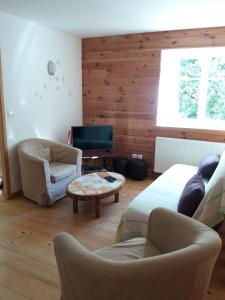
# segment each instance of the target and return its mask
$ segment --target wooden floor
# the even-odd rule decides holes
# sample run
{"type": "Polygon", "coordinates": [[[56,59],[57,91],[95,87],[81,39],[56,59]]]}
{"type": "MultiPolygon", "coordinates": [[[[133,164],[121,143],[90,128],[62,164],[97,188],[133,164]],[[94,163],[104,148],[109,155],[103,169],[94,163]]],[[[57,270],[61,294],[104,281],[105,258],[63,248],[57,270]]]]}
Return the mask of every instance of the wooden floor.
{"type": "MultiPolygon", "coordinates": [[[[78,215],[73,213],[71,200],[67,198],[64,199],[51,208],[42,208],[30,201],[22,197],[9,201],[5,201],[0,192],[0,299],[9,300],[23,300],[27,299],[40,300],[60,299],[60,289],[58,273],[54,256],[52,239],[59,232],[65,231],[75,236],[89,249],[97,249],[112,243],[115,235],[116,228],[122,214],[130,200],[149,184],[151,180],[137,181],[132,181],[128,180],[120,193],[120,202],[115,204],[113,196],[103,202],[102,209],[102,217],[99,219],[94,218],[94,206],[92,202],[79,204],[80,211],[78,215]]],[[[223,248],[213,274],[210,290],[207,299],[216,299],[220,300],[225,299],[225,248],[223,248]]],[[[225,243],[225,225],[219,227],[219,231],[225,243]]]]}

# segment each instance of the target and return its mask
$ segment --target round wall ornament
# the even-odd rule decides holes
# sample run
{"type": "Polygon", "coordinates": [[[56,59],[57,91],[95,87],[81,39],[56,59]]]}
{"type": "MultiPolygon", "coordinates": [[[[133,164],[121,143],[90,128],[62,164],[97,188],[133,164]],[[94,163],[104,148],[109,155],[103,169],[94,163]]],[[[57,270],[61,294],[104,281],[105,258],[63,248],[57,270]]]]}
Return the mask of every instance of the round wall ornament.
{"type": "Polygon", "coordinates": [[[49,60],[47,66],[48,73],[51,77],[52,76],[55,74],[56,70],[56,65],[53,61],[49,60]]]}

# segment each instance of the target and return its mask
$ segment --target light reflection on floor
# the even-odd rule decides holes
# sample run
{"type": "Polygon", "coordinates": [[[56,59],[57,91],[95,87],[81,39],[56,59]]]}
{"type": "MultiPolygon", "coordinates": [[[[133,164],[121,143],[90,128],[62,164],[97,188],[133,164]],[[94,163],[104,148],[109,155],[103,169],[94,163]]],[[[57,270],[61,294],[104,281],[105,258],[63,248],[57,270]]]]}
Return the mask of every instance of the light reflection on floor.
{"type": "Polygon", "coordinates": [[[0,189],[0,201],[4,201],[5,199],[4,198],[3,191],[4,190],[0,189]]]}

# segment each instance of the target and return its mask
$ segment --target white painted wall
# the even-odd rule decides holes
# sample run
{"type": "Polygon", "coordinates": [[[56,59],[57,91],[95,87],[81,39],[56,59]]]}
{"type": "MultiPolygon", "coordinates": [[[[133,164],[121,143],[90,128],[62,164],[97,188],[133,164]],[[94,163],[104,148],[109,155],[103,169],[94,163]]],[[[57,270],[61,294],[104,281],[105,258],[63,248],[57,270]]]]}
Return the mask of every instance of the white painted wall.
{"type": "Polygon", "coordinates": [[[71,125],[82,125],[82,104],[81,39],[72,35],[64,33],[30,22],[25,21],[12,16],[0,13],[0,42],[2,62],[7,134],[7,139],[9,151],[10,166],[11,188],[13,193],[21,189],[20,183],[19,168],[16,147],[18,142],[27,138],[34,137],[44,138],[62,142],[66,142],[67,132],[71,125]],[[57,70],[55,76],[49,76],[47,70],[47,64],[48,60],[53,60],[57,65],[57,70]],[[11,116],[7,115],[11,112],[11,116]]]}

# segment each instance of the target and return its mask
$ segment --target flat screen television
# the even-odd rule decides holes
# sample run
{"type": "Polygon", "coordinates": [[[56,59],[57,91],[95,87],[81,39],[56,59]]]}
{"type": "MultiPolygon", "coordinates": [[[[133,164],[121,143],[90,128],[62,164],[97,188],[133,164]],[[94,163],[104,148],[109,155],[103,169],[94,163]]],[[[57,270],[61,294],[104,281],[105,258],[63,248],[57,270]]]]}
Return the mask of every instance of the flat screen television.
{"type": "Polygon", "coordinates": [[[91,125],[89,126],[73,126],[71,127],[72,131],[72,140],[73,146],[82,150],[94,150],[101,149],[106,150],[108,151],[112,149],[113,145],[113,129],[112,125],[91,125]]]}

